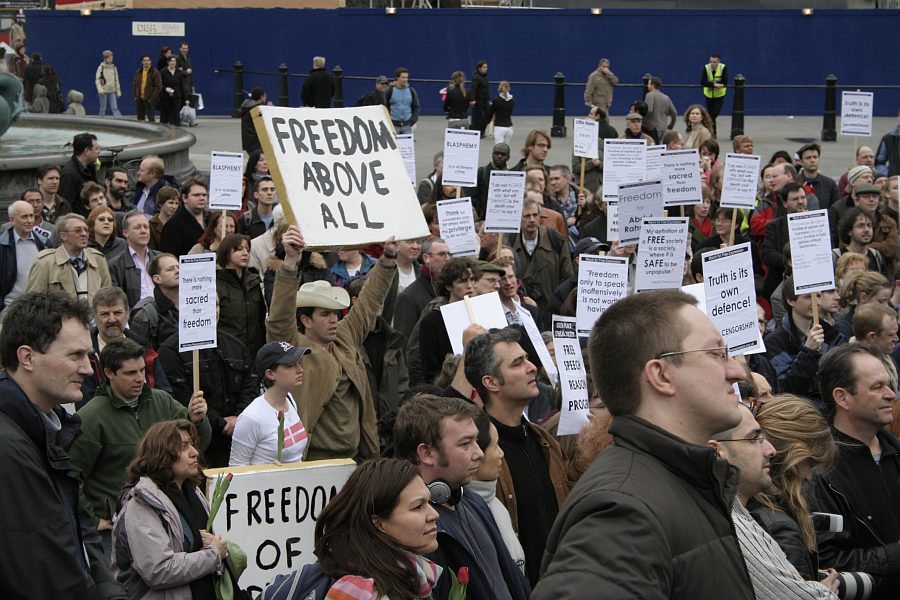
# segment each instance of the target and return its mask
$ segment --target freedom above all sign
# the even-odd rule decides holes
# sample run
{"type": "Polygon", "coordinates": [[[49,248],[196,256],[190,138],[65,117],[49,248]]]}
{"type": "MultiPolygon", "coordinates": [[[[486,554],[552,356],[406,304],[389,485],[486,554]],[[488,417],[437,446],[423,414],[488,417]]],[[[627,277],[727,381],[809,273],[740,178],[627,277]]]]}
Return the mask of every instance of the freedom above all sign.
{"type": "Polygon", "coordinates": [[[359,247],[383,241],[392,235],[400,239],[413,239],[428,236],[428,229],[396,141],[394,130],[384,108],[377,106],[334,109],[296,108],[261,106],[254,109],[253,119],[288,220],[299,225],[308,248],[359,247]]]}

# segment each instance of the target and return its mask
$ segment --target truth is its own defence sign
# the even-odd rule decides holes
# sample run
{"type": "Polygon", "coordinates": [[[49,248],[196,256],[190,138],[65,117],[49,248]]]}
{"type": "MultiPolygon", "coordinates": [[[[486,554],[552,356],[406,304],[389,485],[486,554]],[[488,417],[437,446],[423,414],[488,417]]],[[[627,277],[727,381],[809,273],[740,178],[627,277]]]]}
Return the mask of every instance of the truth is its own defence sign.
{"type": "Polygon", "coordinates": [[[359,247],[383,241],[392,235],[400,239],[415,239],[428,235],[428,229],[398,147],[393,128],[384,108],[378,106],[332,109],[298,108],[259,106],[253,110],[253,120],[288,221],[300,225],[308,248],[359,247]]]}

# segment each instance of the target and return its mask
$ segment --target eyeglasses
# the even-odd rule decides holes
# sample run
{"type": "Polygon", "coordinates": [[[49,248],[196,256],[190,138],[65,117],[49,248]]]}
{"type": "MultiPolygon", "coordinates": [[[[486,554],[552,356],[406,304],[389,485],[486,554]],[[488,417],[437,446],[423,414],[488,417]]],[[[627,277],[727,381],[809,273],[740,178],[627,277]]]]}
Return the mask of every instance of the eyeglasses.
{"type": "Polygon", "coordinates": [[[114,222],[114,218],[110,217],[97,217],[96,220],[98,222],[114,222]]]}
{"type": "Polygon", "coordinates": [[[733,439],[719,440],[722,442],[754,442],[758,445],[763,445],[767,440],[766,436],[762,433],[758,433],[758,434],[752,437],[746,438],[739,438],[733,439]]]}
{"type": "Polygon", "coordinates": [[[656,355],[655,359],[661,359],[690,353],[701,352],[706,352],[723,362],[727,362],[729,358],[729,348],[727,344],[723,345],[725,346],[717,347],[696,349],[679,351],[665,352],[656,355]]]}

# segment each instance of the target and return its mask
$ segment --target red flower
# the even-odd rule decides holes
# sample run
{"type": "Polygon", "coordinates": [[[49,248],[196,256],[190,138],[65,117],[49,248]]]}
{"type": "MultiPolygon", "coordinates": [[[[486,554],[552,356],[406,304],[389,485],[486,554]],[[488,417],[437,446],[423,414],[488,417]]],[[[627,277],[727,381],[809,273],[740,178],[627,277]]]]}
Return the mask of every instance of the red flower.
{"type": "Polygon", "coordinates": [[[457,574],[457,578],[458,582],[462,585],[469,585],[469,572],[468,567],[463,566],[459,568],[457,574]]]}

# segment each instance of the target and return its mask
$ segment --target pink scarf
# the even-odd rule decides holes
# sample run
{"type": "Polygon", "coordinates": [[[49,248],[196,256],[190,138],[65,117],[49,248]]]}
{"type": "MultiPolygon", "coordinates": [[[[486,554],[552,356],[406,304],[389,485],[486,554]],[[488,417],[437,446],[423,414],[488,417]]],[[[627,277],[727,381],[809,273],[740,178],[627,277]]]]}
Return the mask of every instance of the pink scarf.
{"type": "MultiPolygon", "coordinates": [[[[376,600],[374,589],[374,579],[351,575],[346,575],[335,582],[326,595],[325,600],[376,600]]],[[[420,598],[429,596],[435,583],[441,574],[442,568],[424,557],[410,554],[409,557],[415,566],[417,575],[419,588],[415,596],[420,598]]]]}

